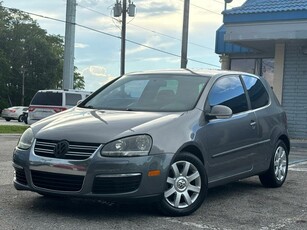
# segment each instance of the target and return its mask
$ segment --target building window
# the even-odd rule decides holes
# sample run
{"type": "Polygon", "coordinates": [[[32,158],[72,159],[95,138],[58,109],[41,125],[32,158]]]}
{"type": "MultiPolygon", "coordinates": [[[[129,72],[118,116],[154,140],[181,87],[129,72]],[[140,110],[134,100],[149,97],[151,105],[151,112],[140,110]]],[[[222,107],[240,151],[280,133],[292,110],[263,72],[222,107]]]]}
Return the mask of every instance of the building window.
{"type": "Polygon", "coordinates": [[[273,87],[274,75],[274,59],[272,58],[263,58],[237,59],[233,58],[232,60],[231,58],[231,64],[230,69],[236,71],[241,71],[245,72],[262,76],[267,80],[271,87],[272,85],[273,87]]]}

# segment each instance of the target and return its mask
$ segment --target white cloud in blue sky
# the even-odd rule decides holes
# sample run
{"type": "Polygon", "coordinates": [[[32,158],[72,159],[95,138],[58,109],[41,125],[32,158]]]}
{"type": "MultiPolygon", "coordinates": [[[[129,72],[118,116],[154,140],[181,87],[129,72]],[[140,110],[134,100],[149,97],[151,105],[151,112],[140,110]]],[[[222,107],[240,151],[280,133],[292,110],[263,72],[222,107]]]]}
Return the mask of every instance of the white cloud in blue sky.
{"type": "MultiPolygon", "coordinates": [[[[184,0],[137,0],[133,1],[137,8],[137,13],[135,18],[128,17],[127,32],[127,39],[131,41],[135,42],[171,53],[176,55],[180,55],[181,47],[181,37],[183,10],[184,0]]],[[[120,53],[121,43],[120,39],[79,27],[76,27],[75,46],[75,64],[79,70],[85,77],[86,89],[93,91],[111,79],[119,75],[120,71],[120,53]]],[[[188,57],[189,58],[219,66],[219,57],[214,53],[215,39],[215,32],[222,23],[222,17],[219,13],[224,9],[223,0],[191,0],[190,15],[188,57]],[[214,13],[204,10],[206,9],[215,12],[214,13]]],[[[77,23],[115,36],[120,37],[120,23],[110,17],[115,0],[77,0],[77,14],[76,19],[77,23]]],[[[126,47],[126,72],[136,71],[150,69],[162,69],[179,68],[180,64],[180,60],[178,57],[155,51],[132,43],[127,40],[126,47]]],[[[23,1],[19,0],[3,0],[3,6],[10,7],[58,19],[65,20],[66,6],[66,0],[54,0],[50,1],[32,0],[23,1]]],[[[64,37],[66,24],[35,16],[33,16],[44,30],[45,28],[49,34],[59,34],[64,37]]],[[[188,68],[214,68],[211,66],[191,61],[188,61],[188,68]]],[[[232,7],[241,5],[245,0],[234,0],[231,4],[232,7]]]]}

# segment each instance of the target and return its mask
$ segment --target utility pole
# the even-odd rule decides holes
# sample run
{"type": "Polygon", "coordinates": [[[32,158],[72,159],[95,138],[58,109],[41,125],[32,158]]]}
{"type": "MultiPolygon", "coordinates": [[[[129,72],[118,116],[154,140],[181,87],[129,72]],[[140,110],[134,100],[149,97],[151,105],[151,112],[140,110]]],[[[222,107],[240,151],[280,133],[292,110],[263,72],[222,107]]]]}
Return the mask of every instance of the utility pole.
{"type": "Polygon", "coordinates": [[[187,56],[188,40],[188,36],[189,18],[189,12],[190,0],[185,0],[184,3],[184,9],[183,22],[182,39],[181,57],[181,68],[186,68],[187,66],[188,61],[187,56]]]}
{"type": "Polygon", "coordinates": [[[126,40],[126,19],[127,5],[127,1],[125,0],[123,0],[123,9],[122,18],[121,41],[121,60],[120,62],[121,66],[120,70],[121,68],[120,74],[121,76],[125,74],[125,58],[126,40]]]}
{"type": "Polygon", "coordinates": [[[21,106],[24,106],[25,90],[25,69],[23,65],[21,66],[22,80],[22,93],[21,102],[21,106]]]}
{"type": "Polygon", "coordinates": [[[113,15],[114,17],[118,17],[122,16],[121,29],[121,51],[120,66],[120,74],[121,76],[125,74],[125,60],[126,40],[126,23],[127,15],[126,15],[128,12],[128,16],[133,17],[135,16],[135,6],[131,0],[129,0],[129,5],[127,8],[127,0],[123,0],[122,4],[117,0],[113,8],[113,15]]]}
{"type": "Polygon", "coordinates": [[[76,9],[76,0],[67,0],[66,13],[66,17],[65,38],[64,57],[63,78],[63,89],[73,89],[74,67],[74,55],[75,31],[76,9]]]}

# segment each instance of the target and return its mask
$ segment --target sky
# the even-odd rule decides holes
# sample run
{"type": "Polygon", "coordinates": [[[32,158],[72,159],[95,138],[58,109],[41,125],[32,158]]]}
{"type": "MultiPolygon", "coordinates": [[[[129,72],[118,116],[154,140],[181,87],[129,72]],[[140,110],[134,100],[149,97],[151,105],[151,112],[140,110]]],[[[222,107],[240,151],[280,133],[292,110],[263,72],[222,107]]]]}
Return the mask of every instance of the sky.
{"type": "MultiPolygon", "coordinates": [[[[172,69],[180,68],[180,59],[184,0],[134,0],[133,2],[136,7],[136,17],[127,17],[127,21],[126,46],[126,73],[145,70],[172,69]],[[149,49],[143,46],[154,48],[149,49]]],[[[76,23],[85,27],[76,26],[75,41],[75,65],[84,77],[86,90],[93,91],[120,74],[121,28],[120,18],[112,17],[115,0],[77,0],[76,17],[76,23]]],[[[193,69],[215,69],[220,67],[218,55],[214,53],[216,31],[222,24],[223,18],[221,13],[224,8],[224,0],[190,0],[190,9],[188,47],[188,62],[187,67],[193,69]]],[[[50,1],[34,0],[2,0],[5,7],[9,7],[36,14],[66,21],[66,0],[54,0],[50,1]]],[[[48,34],[65,36],[65,23],[31,15],[48,34]]],[[[246,0],[234,0],[226,7],[228,9],[242,5],[246,0]]]]}

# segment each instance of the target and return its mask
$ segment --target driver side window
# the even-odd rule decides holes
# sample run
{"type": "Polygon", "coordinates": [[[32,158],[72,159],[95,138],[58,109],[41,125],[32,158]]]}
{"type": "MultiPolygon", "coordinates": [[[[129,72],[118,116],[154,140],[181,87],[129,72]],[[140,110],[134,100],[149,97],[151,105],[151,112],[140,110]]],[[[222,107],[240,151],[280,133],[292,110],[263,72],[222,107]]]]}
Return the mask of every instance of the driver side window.
{"type": "Polygon", "coordinates": [[[211,90],[208,97],[208,102],[211,108],[216,105],[222,105],[227,106],[232,109],[234,115],[235,114],[240,113],[248,110],[248,105],[246,96],[239,76],[227,76],[221,78],[217,80],[211,89],[211,90]]]}

